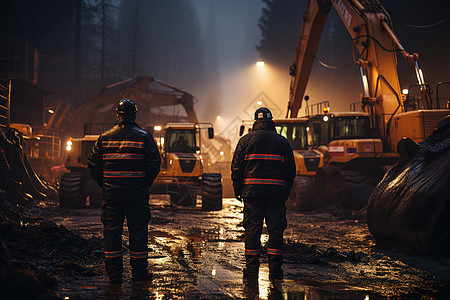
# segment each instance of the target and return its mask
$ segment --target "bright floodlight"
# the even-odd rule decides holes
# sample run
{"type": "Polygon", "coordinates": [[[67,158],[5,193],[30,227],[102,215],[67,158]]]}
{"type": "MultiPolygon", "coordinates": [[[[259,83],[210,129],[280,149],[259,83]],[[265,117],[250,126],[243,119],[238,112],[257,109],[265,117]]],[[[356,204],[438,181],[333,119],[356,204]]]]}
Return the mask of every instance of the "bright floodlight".
{"type": "Polygon", "coordinates": [[[409,92],[409,90],[407,89],[403,89],[402,92],[403,95],[407,95],[409,92]]]}
{"type": "Polygon", "coordinates": [[[255,64],[258,66],[264,66],[264,61],[259,61],[255,64]]]}

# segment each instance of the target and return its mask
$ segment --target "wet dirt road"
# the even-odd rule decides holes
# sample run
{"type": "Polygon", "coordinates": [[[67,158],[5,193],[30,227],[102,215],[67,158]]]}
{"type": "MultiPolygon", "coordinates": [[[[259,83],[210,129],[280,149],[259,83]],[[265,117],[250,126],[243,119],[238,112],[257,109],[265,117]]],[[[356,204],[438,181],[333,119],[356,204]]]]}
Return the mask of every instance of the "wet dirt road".
{"type": "MultiPolygon", "coordinates": [[[[262,255],[259,284],[259,299],[377,299],[399,298],[418,299],[445,299],[450,297],[450,258],[437,256],[422,258],[385,251],[378,249],[365,224],[363,212],[349,213],[324,211],[310,214],[288,212],[288,228],[285,232],[286,248],[284,268],[285,279],[281,288],[275,290],[268,280],[267,256],[262,255]]],[[[159,196],[150,198],[152,219],[149,229],[149,266],[155,277],[150,284],[132,284],[130,280],[129,255],[124,256],[125,272],[123,285],[110,286],[104,273],[101,249],[92,254],[98,257],[98,263],[85,267],[92,271],[87,276],[72,273],[59,277],[60,283],[57,292],[65,299],[243,299],[247,297],[242,283],[243,251],[242,204],[235,199],[227,198],[223,200],[223,210],[218,212],[203,212],[198,202],[196,208],[171,208],[168,198],[159,196]]],[[[100,209],[71,210],[49,207],[49,214],[57,224],[61,224],[84,237],[101,237],[100,209]]],[[[263,246],[268,237],[265,230],[262,237],[263,246]]],[[[125,237],[124,250],[128,242],[125,237]]]]}

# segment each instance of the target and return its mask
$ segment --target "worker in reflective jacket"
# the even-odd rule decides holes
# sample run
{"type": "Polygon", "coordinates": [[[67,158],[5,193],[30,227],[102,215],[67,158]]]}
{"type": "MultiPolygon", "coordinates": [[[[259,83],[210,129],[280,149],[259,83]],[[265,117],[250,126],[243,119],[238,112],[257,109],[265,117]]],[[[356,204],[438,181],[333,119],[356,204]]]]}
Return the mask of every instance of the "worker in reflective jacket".
{"type": "Polygon", "coordinates": [[[274,280],[281,280],[283,276],[282,266],[283,258],[283,233],[287,226],[285,201],[288,197],[295,175],[295,165],[292,148],[286,138],[277,134],[270,110],[266,108],[260,108],[255,111],[255,120],[252,131],[240,139],[236,147],[231,167],[234,192],[237,199],[244,202],[245,253],[246,265],[244,272],[244,282],[258,280],[259,264],[259,257],[261,253],[260,239],[264,220],[267,226],[269,237],[267,249],[269,264],[269,279],[274,280]]]}
{"type": "Polygon", "coordinates": [[[126,216],[129,235],[130,264],[132,269],[132,281],[144,281],[151,280],[151,273],[147,271],[148,264],[147,260],[148,226],[150,218],[149,201],[149,188],[160,171],[161,158],[156,144],[151,134],[143,130],[135,123],[137,108],[134,102],[128,99],[122,99],[116,109],[118,120],[113,128],[101,135],[96,142],[88,160],[88,164],[92,177],[103,189],[103,201],[101,218],[104,228],[105,264],[110,283],[122,283],[123,264],[122,241],[123,222],[126,216]]]}

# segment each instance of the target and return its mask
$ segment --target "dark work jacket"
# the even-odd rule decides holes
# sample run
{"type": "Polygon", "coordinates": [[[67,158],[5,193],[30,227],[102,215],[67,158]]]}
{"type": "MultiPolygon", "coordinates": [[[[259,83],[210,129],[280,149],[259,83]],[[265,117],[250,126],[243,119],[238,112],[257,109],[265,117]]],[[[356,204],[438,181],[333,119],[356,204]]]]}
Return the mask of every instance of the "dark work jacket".
{"type": "Polygon", "coordinates": [[[161,158],[156,144],[151,134],[143,130],[133,121],[122,120],[117,122],[113,128],[106,132],[100,135],[91,152],[88,162],[88,167],[92,176],[97,183],[103,187],[103,194],[104,204],[130,204],[147,203],[149,196],[149,188],[160,171],[161,158]]]}
{"type": "Polygon", "coordinates": [[[254,197],[287,199],[294,180],[296,169],[292,149],[287,139],[276,133],[273,120],[258,120],[254,123],[252,132],[242,137],[237,144],[231,167],[234,192],[236,196],[247,197],[254,197]]]}

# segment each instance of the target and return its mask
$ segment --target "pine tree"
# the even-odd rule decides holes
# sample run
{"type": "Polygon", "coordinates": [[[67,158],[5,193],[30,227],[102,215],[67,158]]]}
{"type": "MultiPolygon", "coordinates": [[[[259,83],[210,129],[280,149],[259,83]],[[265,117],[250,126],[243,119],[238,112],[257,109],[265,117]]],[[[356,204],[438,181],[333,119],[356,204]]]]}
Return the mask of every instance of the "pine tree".
{"type": "Polygon", "coordinates": [[[295,49],[301,24],[301,17],[304,12],[306,1],[284,0],[263,0],[266,6],[263,10],[259,23],[259,27],[261,31],[262,38],[257,48],[263,60],[287,70],[292,63],[295,53],[295,49]]]}

